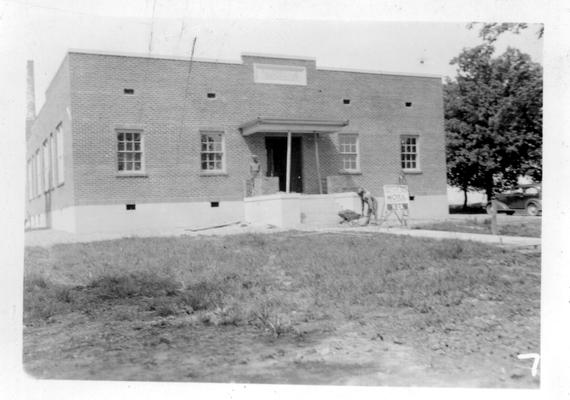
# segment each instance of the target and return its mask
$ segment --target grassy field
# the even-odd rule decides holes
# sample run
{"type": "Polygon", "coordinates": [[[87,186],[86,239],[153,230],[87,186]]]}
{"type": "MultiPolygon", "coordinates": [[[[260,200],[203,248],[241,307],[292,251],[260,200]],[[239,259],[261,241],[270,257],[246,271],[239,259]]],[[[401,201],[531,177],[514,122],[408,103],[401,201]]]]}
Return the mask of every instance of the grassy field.
{"type": "MultiPolygon", "coordinates": [[[[419,229],[445,231],[460,232],[487,234],[491,234],[491,217],[486,218],[469,218],[462,220],[457,219],[431,223],[426,223],[414,226],[413,229],[419,229]]],[[[508,218],[498,220],[498,234],[500,235],[530,237],[541,237],[541,218],[530,217],[512,222],[509,221],[508,218]]]]}
{"type": "Polygon", "coordinates": [[[485,387],[538,387],[538,378],[531,378],[530,363],[516,359],[519,353],[539,352],[540,253],[518,253],[473,242],[441,241],[377,234],[288,232],[215,237],[137,238],[89,243],[26,248],[24,294],[24,366],[29,373],[40,378],[325,384],[456,386],[485,387]]]}

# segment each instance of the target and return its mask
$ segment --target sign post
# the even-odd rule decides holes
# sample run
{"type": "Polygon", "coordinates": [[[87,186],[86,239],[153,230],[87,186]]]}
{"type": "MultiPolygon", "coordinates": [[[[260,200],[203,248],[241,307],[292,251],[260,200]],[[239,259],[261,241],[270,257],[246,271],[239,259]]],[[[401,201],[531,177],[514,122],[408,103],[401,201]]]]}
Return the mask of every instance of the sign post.
{"type": "Polygon", "coordinates": [[[384,206],[380,224],[386,220],[392,214],[394,214],[402,226],[407,226],[407,221],[409,214],[409,193],[407,185],[383,185],[384,197],[384,206]]]}

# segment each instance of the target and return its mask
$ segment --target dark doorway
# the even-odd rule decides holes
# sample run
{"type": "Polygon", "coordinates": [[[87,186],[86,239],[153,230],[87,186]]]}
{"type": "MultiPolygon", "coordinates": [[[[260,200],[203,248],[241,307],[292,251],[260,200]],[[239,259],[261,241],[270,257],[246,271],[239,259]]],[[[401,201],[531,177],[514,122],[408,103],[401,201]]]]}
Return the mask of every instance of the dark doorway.
{"type": "MultiPolygon", "coordinates": [[[[287,152],[287,137],[266,137],[267,163],[267,176],[279,177],[279,190],[284,192],[286,189],[286,174],[287,152]]],[[[291,154],[291,173],[290,192],[303,193],[302,170],[302,154],[301,137],[292,137],[291,154]]]]}

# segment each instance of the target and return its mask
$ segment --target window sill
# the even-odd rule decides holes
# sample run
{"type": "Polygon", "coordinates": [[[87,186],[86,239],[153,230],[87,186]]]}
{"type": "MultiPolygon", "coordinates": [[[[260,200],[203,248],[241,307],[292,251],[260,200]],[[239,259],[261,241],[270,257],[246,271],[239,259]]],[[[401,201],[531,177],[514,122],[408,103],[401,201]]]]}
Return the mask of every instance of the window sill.
{"type": "Polygon", "coordinates": [[[405,169],[403,170],[404,174],[412,174],[410,175],[417,174],[422,174],[423,172],[422,170],[416,169],[405,169]]]}
{"type": "Polygon", "coordinates": [[[134,172],[130,172],[126,173],[116,173],[116,177],[119,178],[148,178],[148,174],[144,172],[138,172],[140,173],[134,172]]]}
{"type": "Polygon", "coordinates": [[[210,171],[212,172],[205,171],[201,171],[200,174],[200,176],[227,176],[229,175],[227,172],[223,171],[210,171]]]}
{"type": "Polygon", "coordinates": [[[362,172],[359,170],[353,170],[355,171],[347,170],[340,170],[338,173],[342,175],[362,175],[362,172]]]}

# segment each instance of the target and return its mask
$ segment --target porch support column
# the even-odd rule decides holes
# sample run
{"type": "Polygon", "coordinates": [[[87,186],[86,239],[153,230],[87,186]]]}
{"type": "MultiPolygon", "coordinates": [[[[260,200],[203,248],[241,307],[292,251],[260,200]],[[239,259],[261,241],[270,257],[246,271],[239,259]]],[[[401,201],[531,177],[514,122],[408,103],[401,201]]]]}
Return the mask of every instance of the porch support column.
{"type": "Polygon", "coordinates": [[[323,194],[322,183],[321,173],[320,168],[319,154],[318,141],[318,135],[316,131],[314,133],[314,137],[315,153],[316,165],[318,181],[319,190],[319,194],[323,194]]]}
{"type": "Polygon", "coordinates": [[[287,131],[287,149],[286,170],[286,193],[290,193],[290,189],[291,169],[291,131],[287,131]]]}

